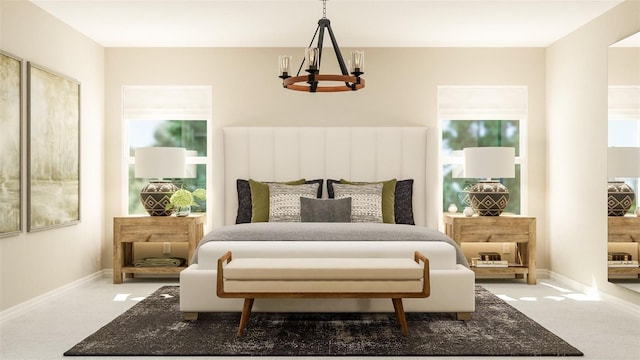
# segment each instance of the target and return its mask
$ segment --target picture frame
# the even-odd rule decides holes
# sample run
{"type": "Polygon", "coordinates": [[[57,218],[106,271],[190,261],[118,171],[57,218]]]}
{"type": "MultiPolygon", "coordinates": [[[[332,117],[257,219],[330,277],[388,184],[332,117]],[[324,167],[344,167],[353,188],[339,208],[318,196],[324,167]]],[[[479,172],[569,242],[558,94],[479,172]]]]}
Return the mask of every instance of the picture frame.
{"type": "Polygon", "coordinates": [[[79,81],[57,73],[28,61],[27,66],[27,121],[28,130],[27,179],[27,231],[32,232],[80,223],[80,108],[81,92],[79,81]]]}
{"type": "Polygon", "coordinates": [[[22,59],[0,50],[0,130],[0,179],[0,238],[18,235],[22,230],[22,129],[22,73],[23,63],[22,59]]]}

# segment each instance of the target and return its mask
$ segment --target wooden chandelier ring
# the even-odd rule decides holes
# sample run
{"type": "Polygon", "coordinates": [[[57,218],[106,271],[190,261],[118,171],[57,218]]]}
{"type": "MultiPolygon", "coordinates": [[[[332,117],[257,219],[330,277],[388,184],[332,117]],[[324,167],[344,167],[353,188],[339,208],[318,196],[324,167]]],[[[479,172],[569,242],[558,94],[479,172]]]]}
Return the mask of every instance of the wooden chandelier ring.
{"type": "MultiPolygon", "coordinates": [[[[332,81],[353,83],[356,91],[365,87],[365,80],[356,76],[342,75],[320,75],[314,75],[317,82],[325,81],[332,81]]],[[[283,80],[283,86],[288,89],[292,90],[310,92],[310,85],[297,85],[297,83],[306,83],[309,77],[308,74],[304,76],[298,76],[287,78],[283,80]]],[[[330,92],[351,91],[355,90],[350,87],[345,85],[341,86],[322,86],[318,85],[315,92],[330,92]]]]}

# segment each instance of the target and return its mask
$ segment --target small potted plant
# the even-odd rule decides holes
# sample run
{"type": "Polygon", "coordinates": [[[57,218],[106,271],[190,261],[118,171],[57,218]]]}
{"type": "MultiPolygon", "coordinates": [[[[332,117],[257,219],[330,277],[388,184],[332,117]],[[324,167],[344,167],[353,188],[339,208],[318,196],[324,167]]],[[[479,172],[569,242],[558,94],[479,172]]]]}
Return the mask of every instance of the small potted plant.
{"type": "Polygon", "coordinates": [[[190,214],[192,206],[200,206],[195,202],[195,198],[203,201],[206,200],[206,193],[205,189],[196,189],[195,191],[191,192],[185,189],[180,189],[175,192],[170,198],[169,203],[166,207],[167,210],[174,209],[176,216],[187,216],[190,214]]]}

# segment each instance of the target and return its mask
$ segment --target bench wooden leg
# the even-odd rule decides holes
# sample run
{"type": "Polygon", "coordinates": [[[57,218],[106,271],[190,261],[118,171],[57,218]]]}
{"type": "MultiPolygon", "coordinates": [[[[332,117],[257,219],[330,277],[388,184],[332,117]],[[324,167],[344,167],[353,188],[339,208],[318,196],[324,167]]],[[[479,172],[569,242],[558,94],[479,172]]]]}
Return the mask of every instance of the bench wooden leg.
{"type": "Polygon", "coordinates": [[[392,300],[397,320],[401,326],[403,335],[408,337],[408,326],[407,324],[404,310],[402,300],[401,298],[392,298],[392,300]]]}
{"type": "Polygon", "coordinates": [[[198,318],[198,312],[183,312],[183,317],[185,321],[196,321],[198,318]]]}
{"type": "Polygon", "coordinates": [[[456,313],[456,319],[465,321],[467,320],[471,320],[472,316],[471,312],[460,312],[456,313]]]}
{"type": "Polygon", "coordinates": [[[237,336],[241,336],[242,335],[247,324],[249,319],[254,301],[254,298],[245,298],[238,331],[237,336]]]}

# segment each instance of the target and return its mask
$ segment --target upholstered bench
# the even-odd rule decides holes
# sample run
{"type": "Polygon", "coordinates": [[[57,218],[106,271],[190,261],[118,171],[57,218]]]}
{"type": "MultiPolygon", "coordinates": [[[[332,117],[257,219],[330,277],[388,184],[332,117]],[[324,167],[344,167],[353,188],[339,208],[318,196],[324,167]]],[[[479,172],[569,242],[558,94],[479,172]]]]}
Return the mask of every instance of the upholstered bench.
{"type": "Polygon", "coordinates": [[[401,326],[403,335],[408,336],[408,328],[401,298],[413,298],[428,297],[430,293],[429,272],[429,260],[417,250],[413,259],[407,258],[248,258],[232,259],[232,253],[228,252],[218,259],[216,295],[222,298],[245,298],[237,336],[242,335],[247,324],[255,298],[388,298],[392,299],[396,317],[401,326]]]}

